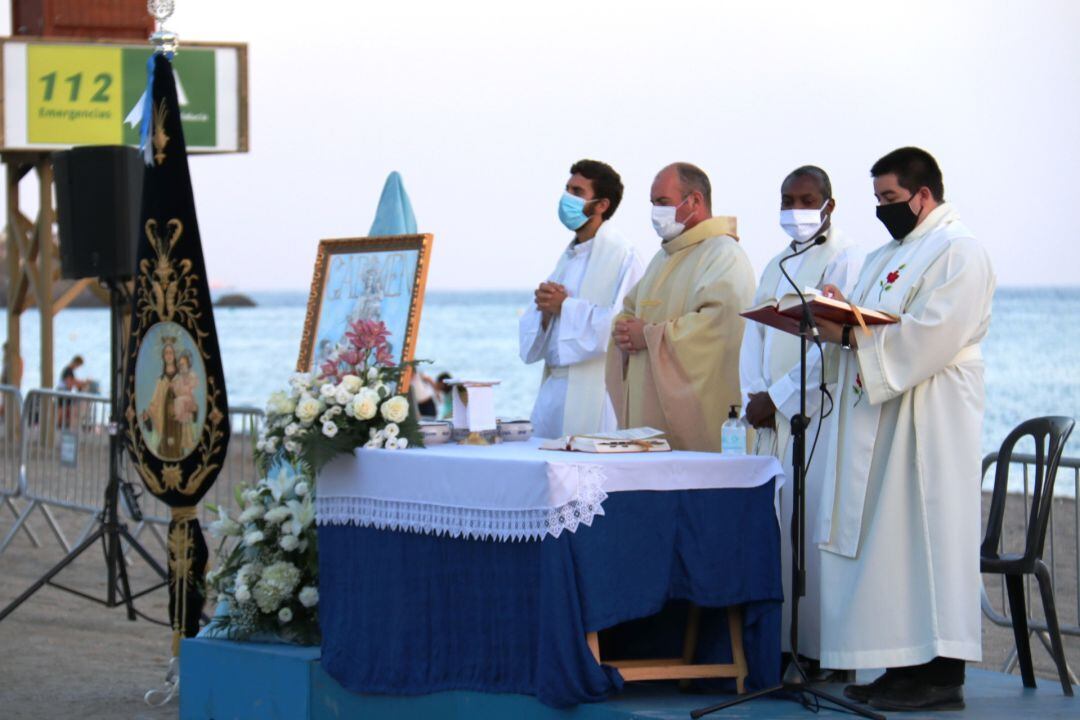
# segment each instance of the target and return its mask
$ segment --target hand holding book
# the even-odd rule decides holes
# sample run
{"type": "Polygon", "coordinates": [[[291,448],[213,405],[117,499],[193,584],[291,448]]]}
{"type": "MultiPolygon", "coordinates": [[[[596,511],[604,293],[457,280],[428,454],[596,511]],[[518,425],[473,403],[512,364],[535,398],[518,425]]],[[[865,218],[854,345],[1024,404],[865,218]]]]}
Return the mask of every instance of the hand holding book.
{"type": "MultiPolygon", "coordinates": [[[[804,293],[822,341],[839,343],[843,325],[862,327],[866,335],[870,325],[892,324],[900,321],[896,316],[868,308],[856,306],[845,299],[841,291],[833,285],[826,285],[824,290],[806,289],[804,293]]],[[[742,316],[790,334],[799,334],[800,320],[802,316],[802,302],[797,293],[789,293],[778,300],[765,302],[743,312],[742,316]]],[[[857,333],[851,333],[854,338],[857,333]]]]}

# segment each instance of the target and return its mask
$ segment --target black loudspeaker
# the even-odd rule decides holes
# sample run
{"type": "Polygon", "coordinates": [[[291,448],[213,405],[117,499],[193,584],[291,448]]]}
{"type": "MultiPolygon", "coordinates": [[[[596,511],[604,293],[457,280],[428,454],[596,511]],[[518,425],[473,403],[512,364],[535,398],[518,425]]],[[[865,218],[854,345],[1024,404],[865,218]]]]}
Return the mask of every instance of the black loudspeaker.
{"type": "Polygon", "coordinates": [[[126,146],[84,146],[53,154],[62,277],[72,279],[91,277],[106,279],[126,279],[133,276],[140,219],[141,193],[144,167],[139,152],[134,148],[126,146]]]}

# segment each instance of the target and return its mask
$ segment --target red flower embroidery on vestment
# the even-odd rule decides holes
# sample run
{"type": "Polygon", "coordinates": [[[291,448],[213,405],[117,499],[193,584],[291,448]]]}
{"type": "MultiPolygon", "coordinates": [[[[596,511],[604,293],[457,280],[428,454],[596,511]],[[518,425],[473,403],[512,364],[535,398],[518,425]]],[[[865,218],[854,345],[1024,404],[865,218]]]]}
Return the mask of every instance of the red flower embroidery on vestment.
{"type": "Polygon", "coordinates": [[[898,268],[888,273],[884,280],[879,280],[879,301],[882,299],[883,293],[891,290],[896,281],[900,278],[901,271],[906,267],[906,264],[901,264],[898,268]]]}

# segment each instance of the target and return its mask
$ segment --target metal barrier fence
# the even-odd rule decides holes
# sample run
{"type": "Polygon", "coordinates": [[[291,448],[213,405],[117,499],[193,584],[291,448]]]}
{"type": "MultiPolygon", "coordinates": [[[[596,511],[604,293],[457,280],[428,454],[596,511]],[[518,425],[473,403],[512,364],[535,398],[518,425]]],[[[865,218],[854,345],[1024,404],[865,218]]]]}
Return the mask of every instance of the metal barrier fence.
{"type": "MultiPolygon", "coordinates": [[[[22,399],[18,388],[8,385],[0,385],[0,451],[0,495],[4,506],[10,510],[17,520],[21,512],[14,499],[21,494],[21,432],[20,425],[22,410],[22,399]]],[[[22,528],[35,547],[40,547],[40,542],[30,528],[24,524],[22,528]]]]}
{"type": "Polygon", "coordinates": [[[84,526],[83,536],[92,529],[95,514],[102,509],[104,492],[108,477],[108,459],[109,439],[107,428],[109,413],[109,399],[93,395],[38,389],[29,391],[22,407],[20,453],[22,463],[21,494],[30,503],[20,514],[15,526],[0,545],[1,552],[35,509],[40,509],[55,536],[67,552],[72,548],[50,509],[57,507],[92,514],[84,526]]]}
{"type": "MultiPolygon", "coordinates": [[[[1080,575],[1080,501],[1080,458],[1063,457],[1060,461],[1044,551],[1044,560],[1049,566],[1055,591],[1057,612],[1062,636],[1080,637],[1080,588],[1077,580],[1080,575]],[[1070,503],[1061,493],[1061,488],[1067,488],[1071,479],[1074,500],[1070,503]],[[1070,597],[1073,602],[1062,602],[1070,597]]],[[[1023,534],[1010,535],[1003,530],[1000,553],[1023,552],[1030,516],[1031,500],[1031,470],[1037,461],[1033,454],[1013,454],[1011,465],[1020,467],[1023,486],[1023,493],[1010,496],[1013,501],[1023,500],[1023,534]]],[[[986,584],[988,576],[984,575],[981,602],[983,614],[997,626],[1012,628],[1005,585],[1000,576],[992,576],[995,587],[988,590],[986,584]]],[[[1025,587],[1028,628],[1050,652],[1050,642],[1047,627],[1037,589],[1033,603],[1032,591],[1035,580],[1030,576],[1025,576],[1025,587]]],[[[983,490],[993,490],[994,474],[987,475],[988,470],[997,463],[997,453],[991,453],[983,458],[983,490]]],[[[1015,647],[1002,665],[1002,672],[1011,672],[1018,660],[1015,647]]],[[[1070,667],[1069,674],[1074,685],[1078,682],[1070,667]]],[[[1010,468],[1010,481],[1014,474],[1010,468]]],[[[1006,519],[1010,515],[1007,506],[1006,519]]]]}
{"type": "MultiPolygon", "coordinates": [[[[9,456],[13,467],[22,467],[16,491],[30,504],[18,513],[16,522],[0,543],[0,553],[5,549],[20,528],[29,533],[26,523],[35,509],[40,511],[66,552],[79,543],[69,542],[52,513],[51,508],[64,508],[89,515],[79,539],[92,530],[104,503],[104,495],[109,477],[109,399],[101,396],[46,390],[31,390],[13,424],[11,454],[0,455],[3,471],[7,473],[9,456]]],[[[262,410],[250,407],[230,407],[232,436],[226,461],[212,489],[200,504],[200,520],[211,520],[206,502],[231,509],[235,508],[234,489],[241,484],[253,482],[256,476],[253,451],[262,420],[262,410]]],[[[144,518],[131,531],[137,536],[148,527],[164,547],[164,539],[155,527],[169,522],[169,508],[147,492],[142,492],[139,503],[144,518]]],[[[143,489],[142,481],[127,462],[125,455],[121,472],[139,490],[143,489]]],[[[130,516],[130,511],[121,497],[121,511],[130,516]]],[[[6,477],[0,487],[7,488],[6,477]]],[[[5,424],[11,418],[5,413],[5,424]]]]}

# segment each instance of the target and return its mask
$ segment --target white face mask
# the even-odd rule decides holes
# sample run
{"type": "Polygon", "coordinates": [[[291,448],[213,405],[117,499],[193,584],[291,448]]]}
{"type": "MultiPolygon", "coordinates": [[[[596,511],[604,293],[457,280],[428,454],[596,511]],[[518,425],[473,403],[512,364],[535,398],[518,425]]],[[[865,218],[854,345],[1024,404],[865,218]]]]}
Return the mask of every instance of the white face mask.
{"type": "Polygon", "coordinates": [[[826,220],[821,216],[828,204],[827,199],[824,204],[819,210],[807,209],[786,209],[780,211],[780,225],[789,236],[797,242],[804,243],[816,236],[826,220]]]}
{"type": "Polygon", "coordinates": [[[674,238],[681,234],[685,229],[685,223],[676,220],[677,209],[682,206],[688,198],[677,206],[658,206],[654,205],[652,208],[652,222],[654,229],[660,237],[665,242],[674,238]]]}

